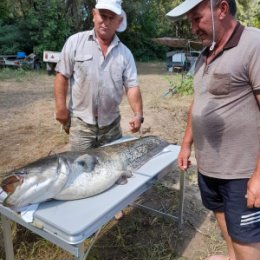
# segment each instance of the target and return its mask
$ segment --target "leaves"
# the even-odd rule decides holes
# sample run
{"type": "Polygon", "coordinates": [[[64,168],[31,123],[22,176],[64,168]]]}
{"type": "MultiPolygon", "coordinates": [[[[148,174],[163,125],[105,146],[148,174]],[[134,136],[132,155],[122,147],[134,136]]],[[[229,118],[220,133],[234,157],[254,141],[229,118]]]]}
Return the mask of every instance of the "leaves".
{"type": "Polygon", "coordinates": [[[169,94],[174,95],[176,94],[181,96],[185,96],[192,95],[193,93],[193,77],[189,75],[186,75],[182,74],[180,79],[178,76],[177,79],[173,80],[173,78],[167,78],[168,81],[170,85],[170,87],[168,91],[164,96],[166,96],[169,94]]]}
{"type": "MultiPolygon", "coordinates": [[[[43,50],[49,49],[55,51],[60,51],[64,43],[68,36],[79,31],[91,29],[93,25],[91,12],[95,5],[96,0],[0,0],[0,54],[14,54],[18,51],[24,51],[28,54],[34,52],[41,57],[43,50]]],[[[137,60],[146,61],[157,59],[165,59],[165,54],[170,48],[168,47],[154,43],[151,39],[153,38],[166,36],[192,39],[190,27],[187,21],[183,20],[174,23],[166,17],[166,13],[179,4],[183,0],[132,0],[123,2],[123,9],[126,11],[128,20],[128,27],[126,31],[120,34],[120,38],[131,50],[137,60]]],[[[260,27],[260,7],[259,0],[238,0],[238,18],[243,24],[251,26],[260,27]]]]}

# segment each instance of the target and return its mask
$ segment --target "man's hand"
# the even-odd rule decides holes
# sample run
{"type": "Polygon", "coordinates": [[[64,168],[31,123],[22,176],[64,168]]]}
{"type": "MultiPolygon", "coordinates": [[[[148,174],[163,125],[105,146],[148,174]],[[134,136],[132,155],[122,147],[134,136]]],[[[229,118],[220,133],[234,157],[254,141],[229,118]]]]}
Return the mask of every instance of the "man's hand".
{"type": "Polygon", "coordinates": [[[255,208],[260,208],[260,174],[254,173],[248,182],[247,187],[247,192],[246,196],[247,200],[247,207],[250,208],[257,207],[255,208]]]}
{"type": "Polygon", "coordinates": [[[136,116],[132,118],[129,122],[129,127],[131,132],[134,133],[138,132],[140,129],[142,122],[142,117],[140,116],[136,116]]]}
{"type": "Polygon", "coordinates": [[[64,131],[68,134],[69,134],[70,124],[70,116],[69,112],[67,108],[63,108],[63,109],[56,110],[56,120],[60,122],[62,124],[64,131]]]}
{"type": "Polygon", "coordinates": [[[191,164],[191,163],[189,159],[191,152],[191,148],[188,146],[182,146],[180,152],[178,156],[178,166],[181,170],[186,171],[189,167],[191,164]]]}

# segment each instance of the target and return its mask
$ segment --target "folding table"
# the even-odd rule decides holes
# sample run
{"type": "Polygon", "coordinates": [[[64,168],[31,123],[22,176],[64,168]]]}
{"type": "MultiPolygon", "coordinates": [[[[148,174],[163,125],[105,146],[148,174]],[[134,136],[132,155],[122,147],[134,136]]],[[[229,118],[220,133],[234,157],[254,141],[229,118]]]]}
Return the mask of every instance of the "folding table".
{"type": "MultiPolygon", "coordinates": [[[[0,210],[5,247],[6,256],[6,260],[14,260],[14,254],[11,234],[10,221],[14,221],[69,252],[73,255],[75,260],[82,260],[86,258],[102,226],[111,220],[117,212],[125,208],[131,204],[155,182],[167,173],[171,172],[175,164],[180,147],[175,145],[169,145],[161,152],[152,158],[134,173],[125,185],[115,185],[106,191],[93,197],[78,200],[68,201],[58,201],[54,200],[46,202],[40,204],[34,215],[34,221],[31,223],[27,223],[21,218],[19,214],[8,208],[0,204],[0,210]],[[84,250],[84,241],[92,235],[92,240],[88,248],[84,250]]],[[[172,218],[178,221],[180,226],[182,224],[184,199],[184,176],[180,173],[180,195],[178,216],[158,212],[163,214],[172,216],[172,218]]]]}

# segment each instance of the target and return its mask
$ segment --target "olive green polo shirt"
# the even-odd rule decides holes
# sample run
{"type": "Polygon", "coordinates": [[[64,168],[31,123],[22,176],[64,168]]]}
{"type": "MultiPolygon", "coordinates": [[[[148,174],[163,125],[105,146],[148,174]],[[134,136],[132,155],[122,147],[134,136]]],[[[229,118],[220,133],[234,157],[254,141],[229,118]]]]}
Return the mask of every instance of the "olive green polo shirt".
{"type": "Polygon", "coordinates": [[[98,118],[98,125],[101,127],[111,124],[115,119],[119,117],[119,106],[125,93],[125,89],[138,86],[137,71],[133,56],[129,49],[122,43],[116,35],[114,36],[105,57],[95,36],[94,30],[76,33],[68,38],[62,50],[59,63],[57,63],[56,70],[65,76],[70,80],[70,92],[69,109],[72,115],[80,118],[87,123],[94,125],[96,124],[96,118],[98,118]]]}
{"type": "Polygon", "coordinates": [[[221,53],[208,65],[205,62],[205,56],[209,50],[205,49],[196,64],[194,80],[194,102],[192,114],[192,127],[196,159],[198,164],[198,169],[203,175],[224,179],[233,179],[250,177],[255,168],[258,155],[260,148],[260,115],[259,108],[254,95],[254,91],[260,90],[260,30],[255,28],[243,27],[238,23],[237,27],[221,53]]]}

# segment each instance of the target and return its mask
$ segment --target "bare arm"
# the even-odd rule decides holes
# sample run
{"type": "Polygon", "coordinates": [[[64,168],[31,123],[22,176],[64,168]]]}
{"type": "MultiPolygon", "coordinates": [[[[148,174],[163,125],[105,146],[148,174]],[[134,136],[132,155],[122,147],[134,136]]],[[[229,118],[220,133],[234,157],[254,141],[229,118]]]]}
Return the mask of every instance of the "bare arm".
{"type": "Polygon", "coordinates": [[[141,125],[141,119],[143,115],[143,106],[141,92],[139,86],[137,86],[135,87],[127,88],[126,94],[128,99],[128,101],[134,113],[134,117],[129,121],[129,124],[131,132],[135,133],[136,132],[140,129],[141,125]]]}
{"type": "Polygon", "coordinates": [[[260,109],[260,90],[258,91],[256,91],[255,94],[256,99],[258,103],[260,109]]]}
{"type": "Polygon", "coordinates": [[[190,164],[189,158],[191,153],[191,147],[193,142],[192,127],[192,113],[193,103],[192,101],[188,114],[187,122],[185,132],[182,143],[180,152],[178,156],[178,164],[179,168],[183,170],[183,171],[187,170],[190,164]]]}
{"type": "Polygon", "coordinates": [[[246,193],[247,199],[247,206],[250,208],[256,207],[260,207],[260,153],[259,151],[258,157],[257,164],[253,174],[250,179],[247,186],[247,195],[246,193]]]}
{"type": "MultiPolygon", "coordinates": [[[[259,150],[258,158],[254,172],[250,179],[248,183],[247,192],[247,205],[249,208],[256,207],[260,207],[260,152],[259,150]]],[[[255,95],[259,106],[259,111],[260,109],[260,91],[258,91],[255,95]]]]}
{"type": "Polygon", "coordinates": [[[54,89],[55,102],[56,116],[56,120],[60,122],[64,127],[69,120],[69,112],[66,105],[66,101],[68,86],[68,80],[65,76],[58,72],[55,78],[54,89]]]}

